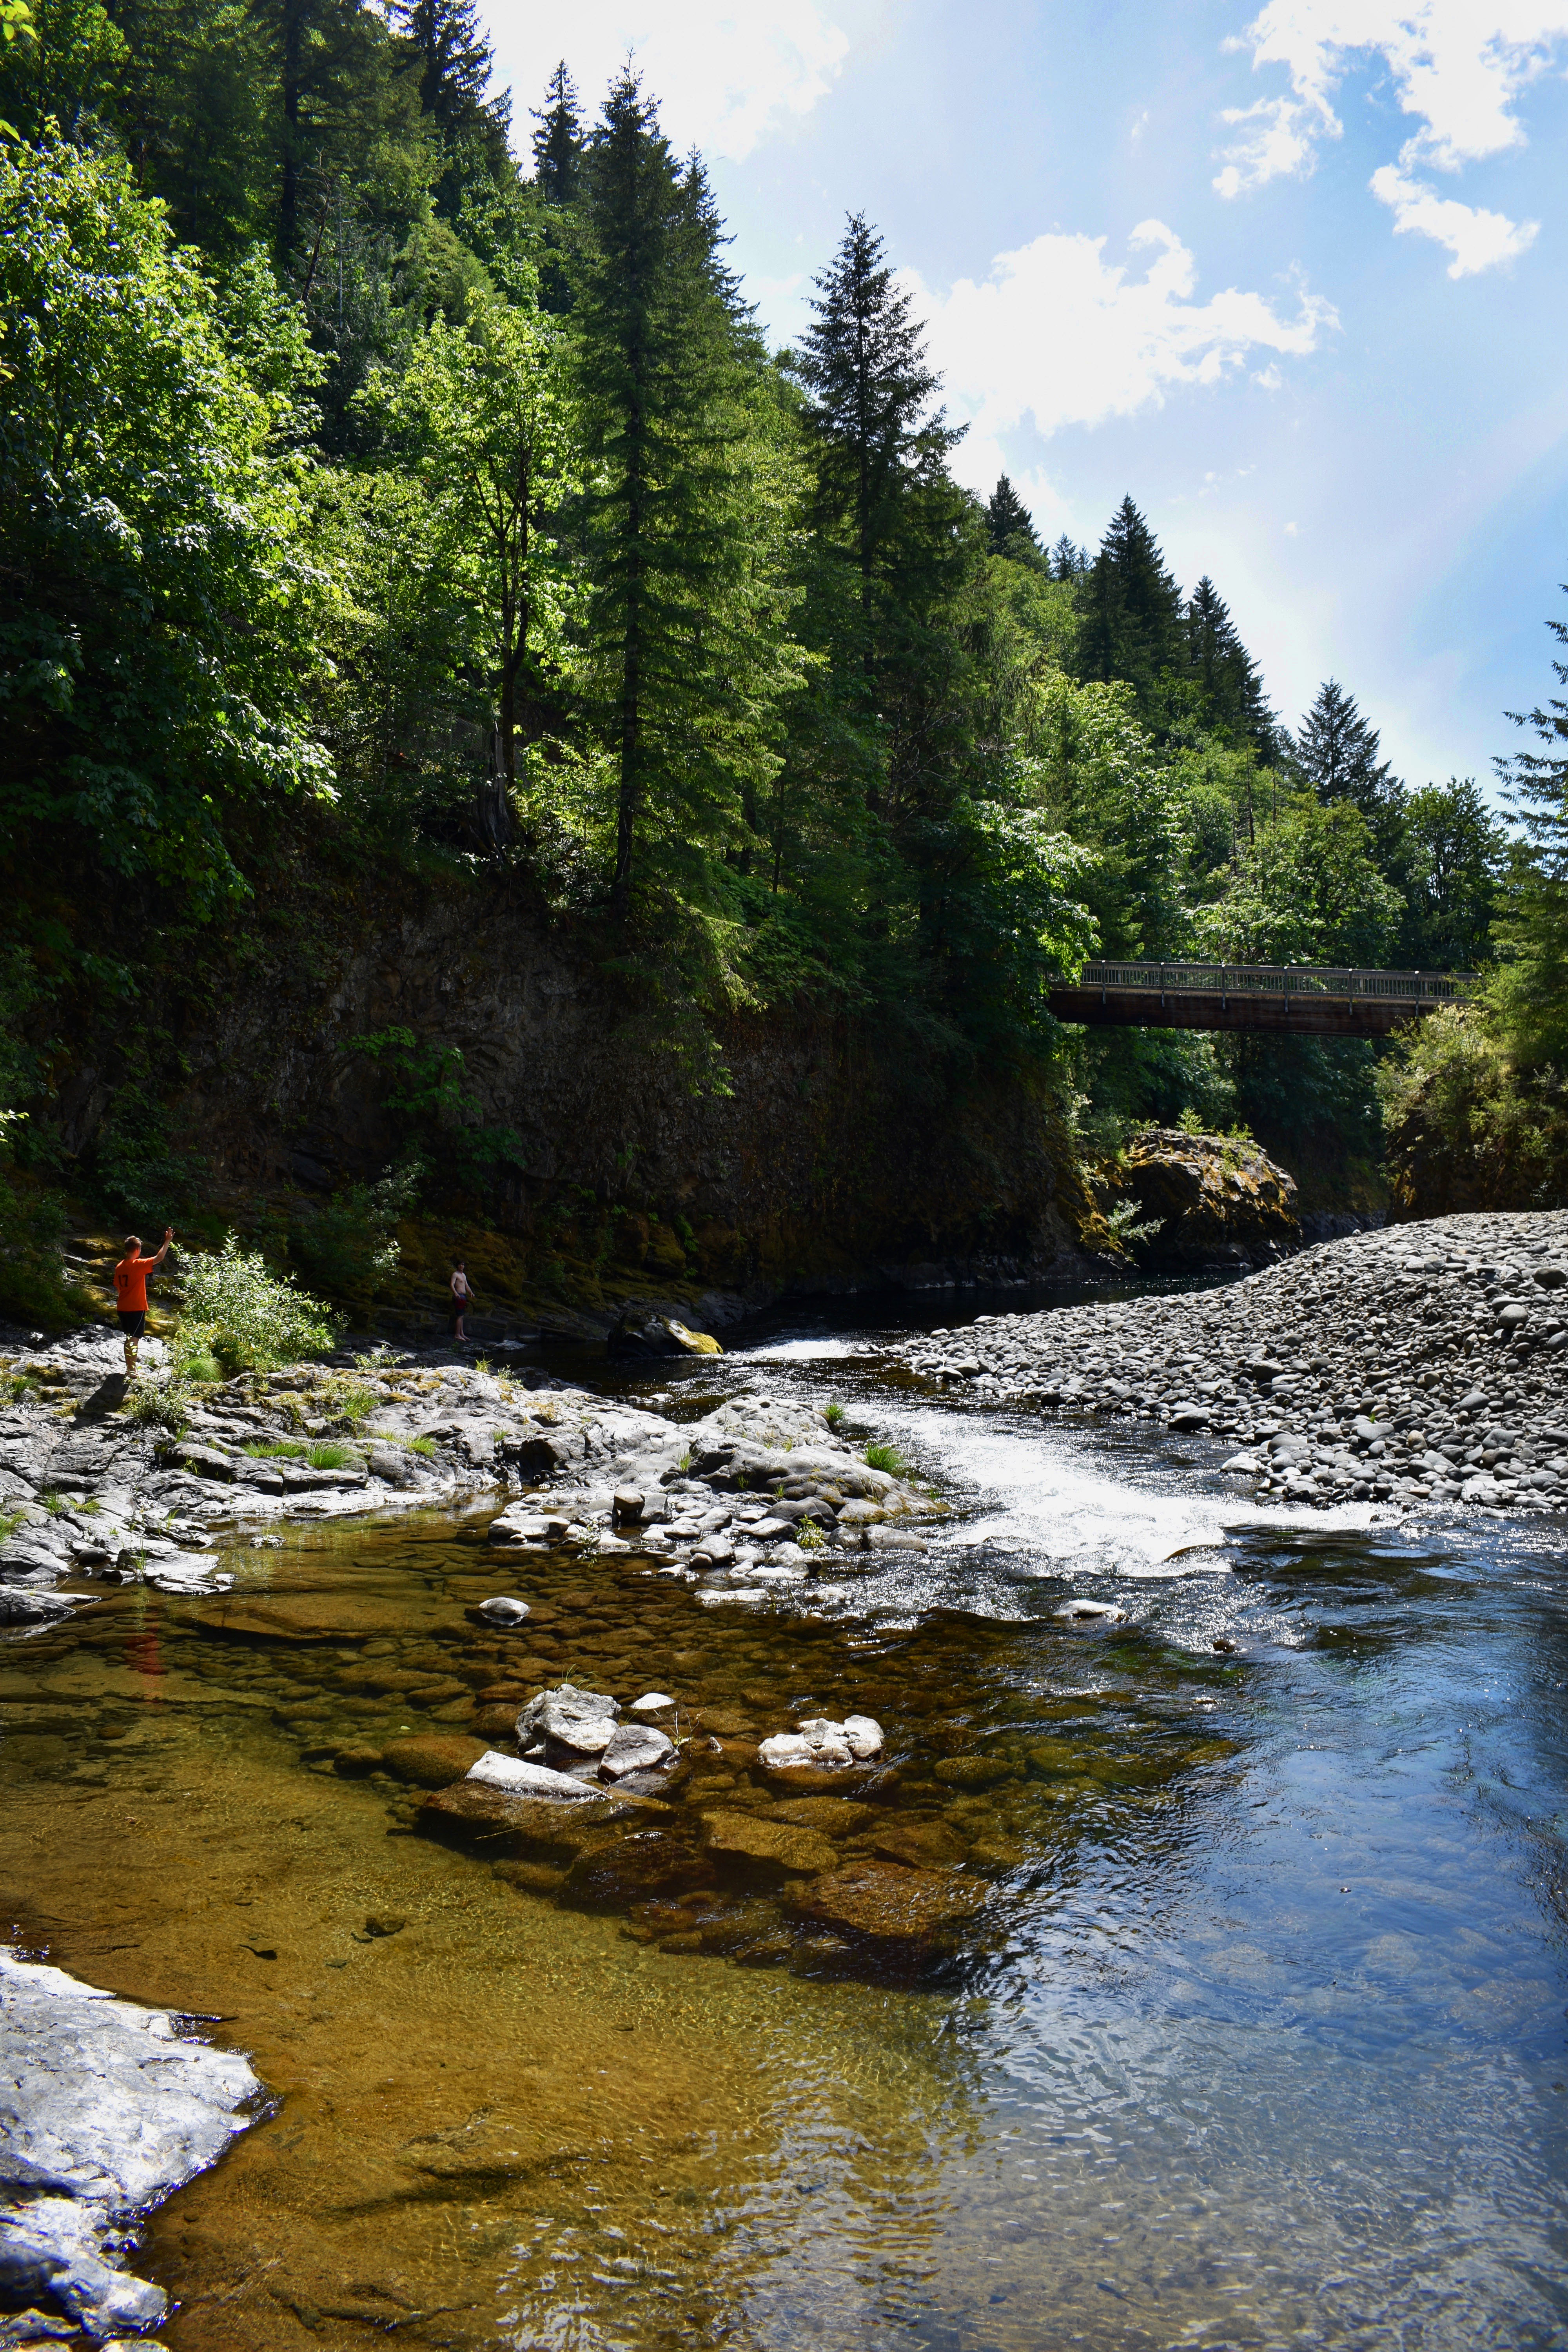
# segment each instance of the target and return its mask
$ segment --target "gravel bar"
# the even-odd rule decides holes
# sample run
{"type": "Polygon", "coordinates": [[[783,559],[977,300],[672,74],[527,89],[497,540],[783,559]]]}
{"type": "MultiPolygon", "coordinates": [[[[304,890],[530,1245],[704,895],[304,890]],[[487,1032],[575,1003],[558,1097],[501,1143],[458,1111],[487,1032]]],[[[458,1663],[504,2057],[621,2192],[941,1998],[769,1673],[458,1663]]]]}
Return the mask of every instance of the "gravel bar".
{"type": "Polygon", "coordinates": [[[996,1402],[1138,1418],[1174,1433],[1232,1441],[1226,1470],[1293,1503],[1488,1506],[1518,1512],[1557,1508],[1568,1496],[1568,1212],[1464,1214],[1336,1239],[1221,1289],[1025,1314],[980,1317],[973,1325],[879,1350],[882,1359],[929,1382],[996,1402]]]}

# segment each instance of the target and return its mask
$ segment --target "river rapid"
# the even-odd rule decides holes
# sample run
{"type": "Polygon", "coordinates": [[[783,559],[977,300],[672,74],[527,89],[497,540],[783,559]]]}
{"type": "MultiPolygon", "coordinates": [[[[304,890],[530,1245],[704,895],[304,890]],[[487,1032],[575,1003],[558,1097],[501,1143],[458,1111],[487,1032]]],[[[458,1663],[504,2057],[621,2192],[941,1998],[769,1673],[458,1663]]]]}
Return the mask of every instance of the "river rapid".
{"type": "Polygon", "coordinates": [[[201,2031],[249,2056],[277,2105],[155,2217],[138,2268],[176,2298],[159,2339],[174,2352],[331,2352],[374,2338],[479,2352],[688,2346],[963,2352],[1327,2347],[1420,2352],[1568,2346],[1564,1521],[1479,1515],[1430,1528],[1359,1506],[1304,1514],[1254,1505],[1180,1438],[931,1396],[858,1349],[892,1333],[868,1315],[861,1329],[781,1324],[719,1360],[637,1379],[552,1366],[691,1419],[737,1392],[842,1403],[858,1436],[893,1443],[952,1507],[927,1552],[887,1552],[814,1624],[789,1601],[709,1605],[666,1580],[658,1615],[629,1629],[594,1597],[607,1563],[495,1569],[478,1514],[294,1528],[277,1550],[235,1541],[235,1588],[312,1602],[338,1647],[214,1637],[214,1601],[134,1588],[0,1651],[0,1853],[11,1942],[96,1984],[205,2020],[201,2031]],[[895,1756],[917,1743],[899,1801],[934,1836],[952,1830],[992,1889],[981,1930],[936,1969],[843,1971],[795,1951],[666,1950],[417,1833],[410,1800],[335,1774],[324,1751],[346,1726],[424,1728],[396,1695],[343,1696],[321,1661],[430,1660],[474,1601],[510,1583],[549,1597],[561,1674],[631,1696],[651,1685],[776,1727],[806,1706],[874,1712],[895,1756]],[[1003,1769],[954,1788],[929,1760],[991,1744],[1003,1769]],[[1123,1612],[1068,1622],[1073,1600],[1123,1612]]]}

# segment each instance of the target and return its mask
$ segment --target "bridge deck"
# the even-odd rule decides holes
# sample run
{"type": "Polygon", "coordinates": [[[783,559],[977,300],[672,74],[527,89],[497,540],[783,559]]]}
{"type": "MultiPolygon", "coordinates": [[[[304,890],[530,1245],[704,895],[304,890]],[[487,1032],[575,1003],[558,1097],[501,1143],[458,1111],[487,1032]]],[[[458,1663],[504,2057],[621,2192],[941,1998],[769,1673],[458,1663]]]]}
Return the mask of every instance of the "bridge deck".
{"type": "Polygon", "coordinates": [[[1049,1000],[1051,1013],[1064,1022],[1091,1025],[1121,1025],[1349,1035],[1381,1034],[1442,1004],[1464,1001],[1475,989],[1476,975],[1325,968],[1106,962],[1087,965],[1076,982],[1052,988],[1049,1000]]]}

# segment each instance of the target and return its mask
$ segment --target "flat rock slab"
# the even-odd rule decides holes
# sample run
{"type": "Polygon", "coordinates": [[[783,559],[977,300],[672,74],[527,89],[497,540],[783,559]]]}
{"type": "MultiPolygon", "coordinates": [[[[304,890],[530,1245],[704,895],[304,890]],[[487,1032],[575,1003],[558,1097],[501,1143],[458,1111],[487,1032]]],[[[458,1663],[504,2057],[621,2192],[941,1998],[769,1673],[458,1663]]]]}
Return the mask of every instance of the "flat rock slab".
{"type": "Polygon", "coordinates": [[[482,1844],[493,1852],[515,1851],[540,1858],[567,1861],[587,1848],[605,1843],[605,1835],[644,1810],[650,1821],[668,1821],[668,1808],[623,1792],[596,1799],[558,1801],[512,1793],[483,1783],[461,1780],[429,1796],[419,1811],[419,1827],[427,1832],[456,1843],[482,1844]]]}
{"type": "Polygon", "coordinates": [[[889,1946],[919,1946],[950,1937],[978,1914],[986,1900],[987,1887],[952,1873],[898,1867],[876,1860],[853,1864],[820,1879],[796,1899],[795,1908],[815,1922],[842,1935],[889,1946]]]}
{"type": "Polygon", "coordinates": [[[340,1591],[270,1595],[265,1599],[244,1596],[226,1596],[202,1613],[203,1629],[249,1638],[266,1638],[303,1643],[383,1633],[407,1634],[411,1622],[407,1598],[340,1591]]]}
{"type": "Polygon", "coordinates": [[[250,2120],[246,2109],[263,2089],[245,2056],[182,2038],[170,2017],[81,1984],[59,1969],[24,1961],[0,1949],[0,2001],[5,2053],[0,2063],[0,2171],[24,2196],[0,2221],[0,2265],[11,2292],[59,2304],[96,2336],[141,2333],[162,2321],[167,2302],[161,2289],[129,2275],[121,2266],[122,2242],[140,2215],[205,2169],[250,2120]]]}
{"type": "Polygon", "coordinates": [[[382,1751],[384,1768],[404,1782],[431,1790],[440,1790],[462,1779],[487,1752],[485,1742],[460,1735],[423,1735],[396,1739],[387,1744],[382,1751]]]}
{"type": "Polygon", "coordinates": [[[720,1811],[702,1815],[707,1847],[716,1861],[744,1866],[776,1878],[809,1876],[837,1870],[840,1857],[832,1844],[811,1830],[763,1816],[720,1811]]]}

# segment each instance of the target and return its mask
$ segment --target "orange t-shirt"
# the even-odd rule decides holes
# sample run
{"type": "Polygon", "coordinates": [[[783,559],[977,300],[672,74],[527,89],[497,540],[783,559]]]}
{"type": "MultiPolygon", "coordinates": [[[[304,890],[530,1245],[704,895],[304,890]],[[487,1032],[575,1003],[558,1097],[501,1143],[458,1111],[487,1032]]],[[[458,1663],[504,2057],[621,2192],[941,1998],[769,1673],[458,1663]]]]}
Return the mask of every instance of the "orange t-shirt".
{"type": "Polygon", "coordinates": [[[146,1311],[148,1306],[146,1284],[149,1273],[154,1269],[157,1262],[154,1258],[137,1257],[121,1261],[113,1268],[113,1282],[121,1312],[146,1311]]]}

